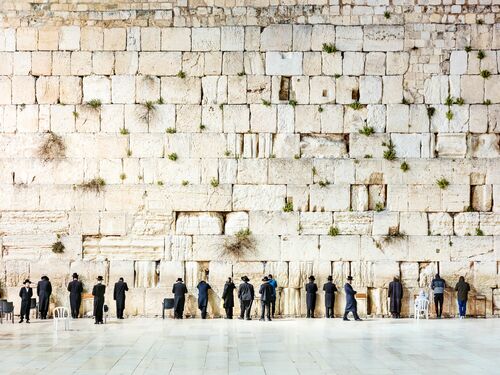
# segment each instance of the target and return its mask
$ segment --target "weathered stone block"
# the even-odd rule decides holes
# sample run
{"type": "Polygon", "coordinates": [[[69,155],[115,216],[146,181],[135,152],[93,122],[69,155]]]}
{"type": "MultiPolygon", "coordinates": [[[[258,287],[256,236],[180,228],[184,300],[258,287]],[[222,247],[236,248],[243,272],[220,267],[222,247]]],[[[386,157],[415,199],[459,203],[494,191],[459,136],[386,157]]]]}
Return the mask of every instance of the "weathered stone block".
{"type": "Polygon", "coordinates": [[[279,24],[275,24],[264,28],[260,36],[260,51],[290,51],[292,47],[292,25],[279,24]]]}
{"type": "Polygon", "coordinates": [[[181,213],[178,214],[176,222],[176,234],[193,235],[216,234],[223,234],[223,216],[217,213],[181,213]]]}
{"type": "Polygon", "coordinates": [[[266,75],[302,75],[302,54],[297,52],[266,52],[266,75]]]}
{"type": "Polygon", "coordinates": [[[404,44],[404,27],[399,26],[366,25],[364,29],[363,51],[402,51],[404,44]]]}

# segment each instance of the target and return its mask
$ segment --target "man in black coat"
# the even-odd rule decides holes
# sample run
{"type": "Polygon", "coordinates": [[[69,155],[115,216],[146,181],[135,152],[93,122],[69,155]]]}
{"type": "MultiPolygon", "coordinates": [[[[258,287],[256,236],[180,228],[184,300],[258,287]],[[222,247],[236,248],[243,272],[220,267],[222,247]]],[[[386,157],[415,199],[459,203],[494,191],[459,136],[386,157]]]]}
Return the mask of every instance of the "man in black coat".
{"type": "Polygon", "coordinates": [[[223,306],[225,310],[226,314],[226,319],[231,319],[233,318],[234,296],[234,290],[236,289],[235,285],[232,281],[232,277],[229,277],[227,282],[225,283],[223,291],[222,298],[224,302],[223,306]]]}
{"type": "Polygon", "coordinates": [[[117,318],[120,319],[124,319],[123,314],[125,307],[126,291],[129,291],[128,286],[126,282],[125,283],[123,277],[120,277],[118,282],[114,284],[114,299],[116,302],[117,318]]]}
{"type": "Polygon", "coordinates": [[[201,312],[201,317],[202,319],[206,319],[207,314],[208,298],[208,292],[210,288],[211,290],[211,286],[203,280],[201,280],[197,286],[198,292],[198,306],[201,312]]]}
{"type": "Polygon", "coordinates": [[[71,312],[72,318],[77,319],[79,315],[80,308],[81,302],[81,294],[83,291],[83,285],[78,279],[78,273],[73,273],[72,277],[73,279],[68,285],[67,289],[70,293],[70,300],[71,312]]]}
{"type": "Polygon", "coordinates": [[[240,279],[244,282],[239,285],[238,292],[238,297],[240,300],[241,311],[240,315],[240,319],[251,320],[250,315],[251,311],[251,307],[254,299],[254,290],[253,285],[249,283],[250,279],[246,276],[244,276],[240,279]]]}
{"type": "Polygon", "coordinates": [[[97,276],[97,284],[93,288],[92,294],[94,297],[94,310],[95,324],[103,324],[103,315],[105,296],[105,291],[106,287],[102,284],[103,278],[102,276],[97,276]]]}
{"type": "Polygon", "coordinates": [[[174,294],[174,319],[183,319],[183,315],[185,302],[185,296],[188,292],[186,285],[183,282],[182,278],[178,278],[172,289],[172,293],[174,294]]]}
{"type": "Polygon", "coordinates": [[[393,281],[389,283],[388,296],[390,299],[390,311],[393,318],[400,318],[401,307],[402,303],[401,303],[403,295],[403,288],[401,283],[398,277],[394,277],[393,281]]]}
{"type": "Polygon", "coordinates": [[[23,322],[24,318],[26,318],[26,323],[30,323],[29,321],[30,317],[31,299],[33,295],[33,292],[31,286],[30,287],[31,282],[28,278],[24,282],[24,286],[20,289],[19,296],[21,299],[20,320],[19,323],[23,322]]]}
{"type": "Polygon", "coordinates": [[[355,297],[356,291],[355,292],[351,285],[353,279],[352,276],[348,276],[347,281],[347,282],[344,287],[344,289],[346,296],[346,305],[343,320],[345,321],[349,321],[348,316],[348,312],[352,312],[354,317],[356,321],[361,321],[357,313],[357,302],[355,297]]]}
{"type": "Polygon", "coordinates": [[[48,277],[43,275],[37,285],[37,295],[39,298],[39,303],[40,319],[47,319],[47,316],[49,305],[50,296],[52,292],[52,287],[48,277]]]}
{"type": "Polygon", "coordinates": [[[318,290],[318,288],[315,282],[315,277],[311,275],[308,279],[309,279],[309,283],[307,283],[305,287],[306,291],[307,316],[307,318],[314,318],[314,313],[316,302],[316,294],[318,290]]]}
{"type": "Polygon", "coordinates": [[[332,276],[328,276],[327,280],[327,284],[326,282],[323,287],[323,291],[325,292],[325,306],[326,318],[333,318],[334,316],[335,293],[336,292],[338,291],[335,284],[331,281],[333,280],[332,276]]]}
{"type": "Polygon", "coordinates": [[[261,296],[261,316],[260,321],[264,321],[265,314],[267,321],[271,321],[271,304],[273,297],[273,287],[270,285],[268,276],[266,276],[262,279],[263,283],[260,287],[259,292],[261,296]],[[264,313],[266,313],[267,310],[267,314],[264,313]]]}

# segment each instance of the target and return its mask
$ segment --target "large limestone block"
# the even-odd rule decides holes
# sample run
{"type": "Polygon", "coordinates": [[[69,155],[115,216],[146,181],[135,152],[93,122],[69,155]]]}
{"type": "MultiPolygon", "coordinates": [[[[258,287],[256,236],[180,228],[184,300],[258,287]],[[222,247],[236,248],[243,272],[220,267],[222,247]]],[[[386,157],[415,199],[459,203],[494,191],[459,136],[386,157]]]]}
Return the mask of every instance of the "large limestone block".
{"type": "Polygon", "coordinates": [[[305,159],[269,159],[269,184],[308,184],[312,183],[312,161],[305,159]]]}
{"type": "Polygon", "coordinates": [[[320,260],[337,261],[355,261],[361,258],[360,236],[354,235],[348,235],[326,236],[322,235],[320,238],[320,260]]]}
{"type": "Polygon", "coordinates": [[[153,187],[148,190],[148,195],[145,199],[146,205],[149,209],[162,209],[172,211],[198,211],[202,210],[213,211],[231,211],[231,201],[232,193],[230,185],[220,185],[216,188],[206,185],[190,185],[185,186],[173,185],[166,189],[159,187],[153,187]]]}
{"type": "Polygon", "coordinates": [[[81,34],[79,26],[62,26],[59,30],[59,50],[78,50],[80,47],[80,38],[81,34]]]}
{"type": "Polygon", "coordinates": [[[158,286],[165,288],[170,289],[175,282],[179,278],[185,279],[184,262],[176,260],[172,261],[161,261],[159,269],[159,279],[158,286]]]}
{"type": "Polygon", "coordinates": [[[105,261],[97,261],[77,260],[70,263],[69,276],[76,272],[79,276],[79,280],[83,283],[84,293],[91,293],[93,285],[97,284],[97,277],[101,275],[104,279],[104,284],[108,284],[109,276],[109,262],[105,261]]]}
{"type": "Polygon", "coordinates": [[[342,51],[361,51],[363,47],[363,28],[360,26],[338,26],[336,29],[336,37],[335,44],[338,49],[342,51]]]}
{"type": "Polygon", "coordinates": [[[349,185],[339,184],[331,184],[324,187],[317,185],[310,185],[310,206],[312,211],[347,211],[350,206],[350,189],[349,185]]]}
{"type": "Polygon", "coordinates": [[[319,257],[319,237],[315,235],[302,235],[298,236],[281,236],[281,261],[302,261],[317,260],[319,257]]]}
{"type": "Polygon", "coordinates": [[[382,103],[387,104],[394,104],[401,103],[403,99],[403,76],[399,75],[395,76],[383,76],[383,90],[382,103]]]}
{"type": "Polygon", "coordinates": [[[464,259],[465,260],[446,262],[439,262],[439,273],[442,278],[446,280],[448,287],[454,288],[454,287],[460,276],[464,276],[470,283],[473,274],[474,262],[464,259]]]}
{"type": "Polygon", "coordinates": [[[233,265],[233,278],[235,283],[237,287],[242,283],[241,277],[246,276],[250,279],[250,283],[252,283],[255,289],[259,285],[262,278],[264,274],[264,264],[260,262],[238,262],[233,265]]]}
{"type": "Polygon", "coordinates": [[[378,262],[374,262],[372,268],[373,266],[373,286],[377,288],[388,288],[389,283],[392,281],[394,277],[399,277],[400,271],[399,262],[389,261],[382,261],[378,262]]]}
{"type": "Polygon", "coordinates": [[[478,103],[482,103],[485,98],[484,95],[484,79],[478,75],[462,75],[460,84],[461,90],[461,97],[464,99],[465,103],[472,104],[478,103]]]}
{"type": "Polygon", "coordinates": [[[341,135],[315,135],[313,136],[302,136],[300,144],[301,154],[303,158],[339,158],[347,156],[347,148],[344,140],[341,135]]]}
{"type": "Polygon", "coordinates": [[[344,132],[357,133],[366,125],[367,119],[367,115],[368,111],[366,107],[356,110],[348,107],[345,111],[344,120],[344,132]]]}
{"type": "Polygon", "coordinates": [[[267,27],[262,30],[260,37],[260,51],[290,51],[292,47],[292,25],[279,24],[275,24],[267,27]]]}
{"type": "Polygon", "coordinates": [[[112,285],[119,280],[120,277],[123,277],[125,282],[127,282],[129,287],[133,287],[134,279],[135,278],[134,271],[134,261],[125,261],[117,260],[109,262],[109,281],[110,285],[112,285]]]}
{"type": "Polygon", "coordinates": [[[500,235],[500,214],[496,213],[488,213],[480,212],[480,228],[484,234],[489,235],[496,235],[494,236],[500,235]]]}
{"type": "Polygon", "coordinates": [[[473,284],[477,289],[496,288],[498,285],[498,276],[497,271],[496,262],[486,262],[474,262],[473,273],[473,284]]]}
{"type": "Polygon", "coordinates": [[[419,283],[419,287],[424,289],[427,293],[429,293],[432,280],[437,272],[438,272],[438,268],[437,263],[433,262],[429,263],[424,263],[420,262],[422,263],[418,263],[419,267],[419,275],[418,279],[419,283]]]}
{"type": "MultiPolygon", "coordinates": [[[[345,52],[343,55],[343,74],[351,76],[356,76],[363,75],[364,71],[365,57],[364,53],[358,52],[345,52]]],[[[380,89],[381,91],[381,86],[380,89]]]]}
{"type": "Polygon", "coordinates": [[[126,297],[126,304],[124,312],[124,315],[129,316],[145,316],[145,293],[146,293],[144,288],[130,288],[129,286],[129,291],[126,297]]]}
{"type": "Polygon", "coordinates": [[[380,103],[382,98],[382,78],[375,76],[364,76],[360,78],[360,100],[359,98],[360,103],[369,104],[373,104],[380,103]]]}
{"type": "Polygon", "coordinates": [[[164,297],[165,298],[171,297],[170,288],[146,288],[145,293],[144,314],[148,317],[156,317],[160,316],[162,312],[161,309],[164,297]]]}
{"type": "Polygon", "coordinates": [[[472,235],[475,234],[477,228],[479,228],[479,213],[475,212],[462,212],[456,214],[453,219],[454,221],[454,234],[458,236],[472,235]]]}
{"type": "MultiPolygon", "coordinates": [[[[333,76],[338,74],[338,75],[342,74],[342,57],[341,53],[321,53],[321,65],[323,74],[333,76]]],[[[303,68],[306,69],[306,67],[303,68]]],[[[306,74],[306,72],[303,73],[306,74]]]]}
{"type": "Polygon", "coordinates": [[[326,105],[322,107],[322,112],[320,113],[321,133],[343,133],[343,117],[344,115],[343,106],[339,105],[326,105]]]}
{"type": "Polygon", "coordinates": [[[386,71],[386,54],[381,52],[370,52],[366,54],[365,69],[365,74],[370,75],[376,75],[380,76],[385,75],[386,71]]]}
{"type": "Polygon", "coordinates": [[[310,78],[310,104],[325,104],[333,102],[335,98],[335,83],[334,78],[330,77],[315,76],[310,78]]]}
{"type": "Polygon", "coordinates": [[[432,235],[453,235],[453,218],[447,213],[428,213],[429,227],[429,233],[432,235]]]}
{"type": "Polygon", "coordinates": [[[139,260],[134,262],[135,283],[135,287],[141,287],[150,288],[155,287],[158,285],[160,269],[158,264],[161,262],[143,260],[139,260]]]}
{"type": "Polygon", "coordinates": [[[421,262],[428,261],[449,261],[451,249],[449,244],[450,240],[448,236],[408,236],[409,256],[408,260],[421,262]]]}
{"type": "Polygon", "coordinates": [[[328,234],[329,229],[332,225],[333,219],[331,212],[301,212],[299,217],[300,223],[300,234],[328,234]]]}
{"type": "Polygon", "coordinates": [[[196,212],[184,213],[182,212],[178,214],[176,222],[176,234],[192,235],[209,234],[222,234],[223,230],[223,219],[222,215],[218,213],[202,212],[196,212]]]}
{"type": "Polygon", "coordinates": [[[410,288],[414,288],[418,287],[419,273],[419,264],[415,262],[401,262],[400,267],[401,281],[404,287],[410,288]]]}
{"type": "Polygon", "coordinates": [[[125,237],[105,236],[103,237],[86,237],[83,243],[83,255],[84,259],[93,260],[100,260],[104,259],[115,260],[160,260],[164,258],[164,254],[165,242],[163,237],[159,236],[152,236],[148,237],[142,236],[125,237]]]}
{"type": "Polygon", "coordinates": [[[283,234],[297,234],[299,225],[299,212],[268,211],[249,211],[249,223],[251,232],[257,234],[274,234],[278,235],[283,234]]]}
{"type": "Polygon", "coordinates": [[[81,258],[81,236],[62,236],[59,238],[54,234],[39,234],[29,235],[24,234],[20,235],[4,236],[2,241],[3,249],[3,260],[29,260],[33,261],[48,260],[58,260],[69,259],[71,260],[81,258]],[[62,242],[65,248],[63,253],[56,253],[52,252],[52,245],[59,240],[62,242]]]}
{"type": "MultiPolygon", "coordinates": [[[[351,262],[351,274],[354,279],[352,284],[354,288],[358,293],[362,293],[366,294],[366,288],[363,292],[363,288],[369,287],[373,287],[373,262],[361,261],[351,262]]],[[[359,295],[358,297],[358,304],[359,302],[359,295]]]]}
{"type": "Polygon", "coordinates": [[[5,286],[8,287],[21,287],[24,281],[30,277],[30,261],[18,260],[5,260],[3,268],[2,266],[2,271],[5,272],[2,280],[5,284],[1,286],[3,290],[5,286]]]}
{"type": "Polygon", "coordinates": [[[246,212],[231,212],[226,215],[225,219],[224,228],[224,234],[232,235],[236,233],[249,227],[249,214],[246,212]]]}
{"type": "Polygon", "coordinates": [[[428,222],[427,213],[423,212],[400,212],[399,215],[399,232],[408,235],[427,235],[429,230],[428,227],[428,222]]]}
{"type": "Polygon", "coordinates": [[[493,240],[493,236],[467,236],[463,237],[450,237],[451,244],[451,261],[457,261],[465,259],[480,261],[493,261],[495,258],[493,240]]]}
{"type": "Polygon", "coordinates": [[[268,160],[262,159],[239,159],[238,162],[237,179],[238,183],[243,184],[266,184],[268,176],[268,160]]]}
{"type": "MultiPolygon", "coordinates": [[[[31,76],[12,76],[12,104],[18,104],[22,105],[33,104],[35,103],[35,78],[31,76]]],[[[4,85],[2,91],[6,96],[8,99],[11,95],[7,92],[10,85],[6,80],[4,85]]],[[[7,104],[11,104],[8,100],[3,99],[7,104]]]]}
{"type": "Polygon", "coordinates": [[[387,75],[397,75],[404,74],[408,71],[409,56],[409,52],[387,52],[387,75]]]}
{"type": "Polygon", "coordinates": [[[404,261],[408,259],[408,237],[404,236],[388,235],[386,236],[376,236],[372,237],[366,236],[361,236],[361,259],[369,261],[378,261],[391,260],[404,261]]]}
{"type": "Polygon", "coordinates": [[[165,239],[165,260],[181,261],[186,260],[191,258],[192,252],[192,236],[169,235],[165,239]]]}
{"type": "Polygon", "coordinates": [[[404,27],[402,26],[369,25],[364,27],[363,51],[402,51],[404,46],[404,27]]]}
{"type": "Polygon", "coordinates": [[[381,158],[386,147],[381,144],[388,141],[388,134],[374,134],[367,136],[357,133],[352,133],[349,138],[349,153],[352,158],[364,158],[365,155],[370,155],[374,158],[381,158]]]}
{"type": "Polygon", "coordinates": [[[355,77],[342,76],[336,80],[336,102],[342,104],[349,104],[354,102],[353,95],[353,91],[358,90],[359,88],[358,83],[358,79],[355,77]]]}
{"type": "Polygon", "coordinates": [[[111,103],[111,83],[108,77],[100,76],[90,76],[83,78],[83,99],[86,103],[92,100],[99,100],[103,103],[111,103]]]}
{"type": "Polygon", "coordinates": [[[250,125],[252,132],[259,133],[275,133],[277,125],[277,111],[275,106],[270,106],[270,107],[260,104],[255,104],[250,106],[250,125]]]}
{"type": "Polygon", "coordinates": [[[296,52],[266,52],[266,75],[287,75],[292,76],[302,75],[302,64],[303,58],[302,53],[296,52]]]}
{"type": "Polygon", "coordinates": [[[132,234],[139,235],[164,235],[171,232],[172,230],[175,219],[173,214],[169,212],[143,211],[130,216],[128,220],[128,226],[127,230],[132,234]]]}
{"type": "Polygon", "coordinates": [[[0,232],[3,236],[7,235],[34,234],[59,233],[64,235],[69,229],[69,221],[68,214],[62,211],[54,211],[50,212],[46,211],[5,211],[0,216],[0,232]]]}
{"type": "MultiPolygon", "coordinates": [[[[380,212],[373,212],[373,224],[372,231],[373,235],[387,235],[395,233],[400,230],[400,221],[399,217],[405,213],[391,212],[384,211],[380,212]]],[[[406,232],[400,231],[402,232],[407,234],[406,232]]]]}
{"type": "Polygon", "coordinates": [[[161,28],[161,50],[170,51],[189,51],[191,48],[191,29],[183,27],[170,27],[166,28],[161,28]]]}
{"type": "Polygon", "coordinates": [[[373,218],[373,212],[334,212],[334,222],[335,226],[339,229],[340,233],[345,234],[371,234],[372,230],[373,218]]]}
{"type": "Polygon", "coordinates": [[[500,135],[496,134],[483,134],[479,135],[474,135],[470,136],[469,141],[469,153],[471,157],[476,158],[496,158],[500,157],[500,147],[498,143],[500,139],[500,135]]]}
{"type": "Polygon", "coordinates": [[[233,189],[233,196],[232,200],[233,204],[233,210],[267,210],[278,211],[283,208],[285,201],[286,189],[284,185],[235,185],[233,189]]]}
{"type": "Polygon", "coordinates": [[[199,104],[201,101],[201,79],[194,77],[187,77],[183,79],[178,77],[161,77],[161,95],[167,103],[178,104],[199,104]]]}

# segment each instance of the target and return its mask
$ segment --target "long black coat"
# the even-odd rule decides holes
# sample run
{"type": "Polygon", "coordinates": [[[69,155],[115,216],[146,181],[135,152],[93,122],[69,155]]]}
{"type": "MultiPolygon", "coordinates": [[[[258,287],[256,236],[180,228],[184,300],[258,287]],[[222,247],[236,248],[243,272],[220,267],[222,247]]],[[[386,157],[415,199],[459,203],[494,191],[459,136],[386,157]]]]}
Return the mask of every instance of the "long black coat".
{"type": "Polygon", "coordinates": [[[81,294],[83,291],[83,283],[77,280],[72,280],[68,285],[67,289],[70,293],[70,300],[71,306],[75,306],[76,310],[80,310],[79,309],[81,302],[81,294]]]}
{"type": "Polygon", "coordinates": [[[208,292],[211,287],[209,284],[204,281],[199,281],[201,282],[197,285],[198,293],[198,306],[200,309],[207,306],[208,304],[208,292]]]}
{"type": "Polygon", "coordinates": [[[345,283],[344,289],[346,296],[346,304],[345,311],[353,311],[351,312],[357,311],[357,302],[355,296],[356,292],[349,283],[345,283]]]}
{"type": "Polygon", "coordinates": [[[25,315],[26,313],[26,317],[29,321],[29,312],[31,305],[31,299],[33,295],[33,291],[31,287],[30,286],[27,290],[24,286],[20,289],[19,296],[21,299],[21,312],[20,314],[22,318],[24,313],[25,315]]]}
{"type": "Polygon", "coordinates": [[[105,298],[105,292],[106,286],[102,284],[96,284],[93,288],[92,294],[94,297],[94,315],[98,321],[102,320],[103,309],[105,298]]]}
{"type": "Polygon", "coordinates": [[[126,282],[118,281],[114,286],[114,295],[113,297],[116,302],[118,308],[124,308],[125,306],[126,293],[125,292],[129,290],[126,282]]]}
{"type": "Polygon", "coordinates": [[[233,308],[234,306],[234,291],[236,288],[234,283],[232,282],[226,282],[224,286],[222,297],[224,301],[224,308],[233,308]]]}
{"type": "Polygon", "coordinates": [[[254,289],[253,285],[247,282],[243,282],[243,283],[239,285],[238,292],[238,298],[243,301],[253,301],[254,297],[254,289]]]}
{"type": "Polygon", "coordinates": [[[261,295],[261,301],[264,302],[271,302],[273,299],[273,288],[268,282],[264,282],[260,287],[259,292],[261,295]]]}
{"type": "Polygon", "coordinates": [[[403,288],[401,282],[397,281],[393,281],[389,283],[388,296],[390,299],[390,312],[399,314],[401,310],[401,303],[403,295],[403,288]]]}
{"type": "Polygon", "coordinates": [[[39,298],[39,310],[42,311],[48,311],[49,303],[50,296],[52,292],[52,288],[51,283],[49,280],[42,280],[38,282],[37,287],[37,295],[39,298]]]}
{"type": "Polygon", "coordinates": [[[305,287],[306,291],[306,300],[307,308],[310,309],[314,309],[316,304],[316,294],[318,290],[316,283],[312,282],[308,282],[305,287]]]}
{"type": "Polygon", "coordinates": [[[177,282],[173,285],[172,292],[174,295],[174,309],[177,310],[180,304],[183,307],[185,303],[185,296],[188,292],[187,288],[185,284],[181,282],[177,282]]]}
{"type": "Polygon", "coordinates": [[[323,287],[323,291],[325,292],[325,307],[329,308],[333,308],[335,303],[335,292],[337,292],[338,291],[334,283],[330,282],[325,283],[323,287]]]}

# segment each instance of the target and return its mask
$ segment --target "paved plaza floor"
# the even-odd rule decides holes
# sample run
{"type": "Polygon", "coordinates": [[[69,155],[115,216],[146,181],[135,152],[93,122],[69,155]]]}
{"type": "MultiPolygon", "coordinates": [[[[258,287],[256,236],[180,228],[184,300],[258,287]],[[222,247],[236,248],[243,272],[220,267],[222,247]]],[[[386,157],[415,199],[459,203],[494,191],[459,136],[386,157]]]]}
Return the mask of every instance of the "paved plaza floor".
{"type": "Polygon", "coordinates": [[[434,320],[424,321],[379,319],[360,322],[344,322],[340,319],[281,319],[268,322],[217,319],[213,320],[188,319],[180,321],[138,318],[119,321],[112,319],[105,325],[94,325],[91,319],[82,319],[71,322],[70,331],[54,331],[52,321],[34,321],[30,324],[0,324],[0,374],[93,374],[164,374],[203,375],[246,374],[250,375],[269,374],[433,374],[500,374],[500,319],[434,320]]]}

